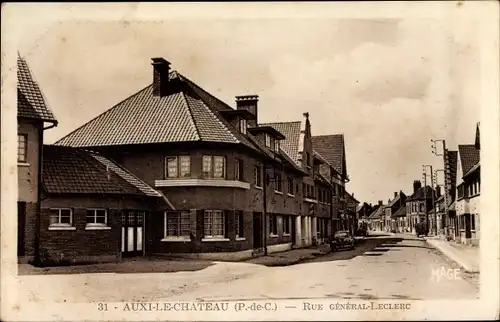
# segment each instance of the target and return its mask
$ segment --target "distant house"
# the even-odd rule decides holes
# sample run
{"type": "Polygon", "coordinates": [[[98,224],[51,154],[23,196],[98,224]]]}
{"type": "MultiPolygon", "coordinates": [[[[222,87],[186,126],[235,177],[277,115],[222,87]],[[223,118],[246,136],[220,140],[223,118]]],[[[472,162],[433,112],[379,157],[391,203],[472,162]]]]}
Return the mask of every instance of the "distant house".
{"type": "Polygon", "coordinates": [[[455,206],[458,224],[459,234],[459,239],[462,243],[478,245],[480,236],[480,191],[481,187],[480,166],[480,151],[479,128],[479,124],[477,124],[476,131],[476,139],[475,144],[463,145],[458,146],[457,181],[457,196],[455,206]]]}
{"type": "Polygon", "coordinates": [[[384,230],[383,229],[383,223],[385,216],[385,207],[382,200],[379,200],[377,205],[375,206],[373,211],[368,218],[369,226],[371,230],[380,231],[384,230]]]}
{"type": "Polygon", "coordinates": [[[408,231],[415,233],[416,225],[419,223],[423,223],[427,224],[430,220],[431,213],[433,206],[432,202],[433,200],[433,195],[436,191],[429,186],[422,187],[420,180],[415,180],[413,184],[413,194],[406,199],[406,214],[408,226],[407,227],[408,231]]]}
{"type": "Polygon", "coordinates": [[[346,192],[345,194],[347,214],[346,219],[346,223],[345,225],[352,234],[354,234],[358,226],[357,209],[358,209],[359,201],[355,198],[353,194],[346,192]]]}
{"type": "Polygon", "coordinates": [[[372,205],[365,202],[364,202],[358,206],[357,215],[357,216],[359,223],[361,223],[368,222],[368,218],[369,216],[373,211],[373,207],[372,205]]]}
{"type": "Polygon", "coordinates": [[[401,209],[399,208],[405,207],[406,199],[406,195],[402,191],[394,192],[394,198],[388,202],[388,203],[385,207],[385,215],[383,225],[384,230],[388,232],[393,231],[397,231],[399,226],[395,216],[396,212],[401,209]]]}
{"type": "Polygon", "coordinates": [[[345,223],[342,221],[346,218],[347,212],[347,207],[345,187],[349,180],[347,169],[345,146],[345,139],[343,134],[336,134],[332,135],[320,135],[312,137],[312,144],[315,151],[322,156],[323,156],[327,163],[320,165],[320,170],[323,175],[328,178],[332,186],[333,191],[332,210],[332,216],[334,223],[333,231],[344,229],[345,223]]]}
{"type": "Polygon", "coordinates": [[[39,261],[40,235],[40,207],[41,191],[40,187],[42,170],[43,148],[43,139],[45,130],[55,127],[58,123],[35,79],[25,59],[18,54],[17,61],[17,135],[18,141],[17,160],[18,182],[18,202],[17,206],[18,232],[17,254],[20,262],[39,261]]]}

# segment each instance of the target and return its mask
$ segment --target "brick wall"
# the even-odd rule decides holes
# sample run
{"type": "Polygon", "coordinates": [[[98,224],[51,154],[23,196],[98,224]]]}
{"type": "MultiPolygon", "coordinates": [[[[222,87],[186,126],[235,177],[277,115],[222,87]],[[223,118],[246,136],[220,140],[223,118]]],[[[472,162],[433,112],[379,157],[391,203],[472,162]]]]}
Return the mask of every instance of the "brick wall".
{"type": "MultiPolygon", "coordinates": [[[[26,211],[24,216],[24,220],[20,219],[18,221],[18,225],[24,221],[23,225],[20,229],[24,230],[24,240],[20,240],[21,246],[20,253],[18,253],[18,258],[19,256],[21,262],[26,262],[30,261],[34,259],[35,249],[35,232],[37,205],[36,203],[28,202],[26,205],[26,211]]],[[[18,214],[18,216],[22,216],[22,214],[18,214]]]]}
{"type": "Polygon", "coordinates": [[[18,201],[31,202],[37,203],[38,199],[38,180],[40,156],[40,143],[43,138],[40,122],[30,121],[23,119],[19,119],[18,126],[18,134],[23,134],[27,136],[27,141],[26,162],[18,163],[18,201]]]}

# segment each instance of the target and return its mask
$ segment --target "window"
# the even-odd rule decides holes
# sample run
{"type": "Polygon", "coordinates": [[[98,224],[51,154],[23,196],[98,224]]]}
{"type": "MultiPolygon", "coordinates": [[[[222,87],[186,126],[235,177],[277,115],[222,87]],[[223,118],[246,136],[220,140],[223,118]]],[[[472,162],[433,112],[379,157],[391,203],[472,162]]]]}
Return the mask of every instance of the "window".
{"type": "Polygon", "coordinates": [[[18,162],[26,162],[27,160],[27,135],[25,134],[18,134],[18,162]]]}
{"type": "Polygon", "coordinates": [[[235,166],[235,180],[239,181],[243,181],[243,161],[237,158],[236,157],[235,166]]]}
{"type": "Polygon", "coordinates": [[[224,238],[226,230],[225,227],[225,219],[224,212],[220,210],[206,210],[204,213],[204,238],[224,238]]]}
{"type": "Polygon", "coordinates": [[[72,211],[71,209],[62,208],[60,209],[50,209],[50,226],[72,226],[73,222],[73,218],[72,211]]]}
{"type": "Polygon", "coordinates": [[[275,152],[278,153],[279,153],[280,147],[280,142],[281,141],[277,140],[275,142],[275,152]]]}
{"type": "Polygon", "coordinates": [[[190,156],[181,156],[179,157],[180,161],[180,177],[189,177],[191,176],[190,165],[190,156]]]}
{"type": "Polygon", "coordinates": [[[266,147],[271,147],[271,138],[269,134],[265,133],[265,143],[266,147]]]}
{"type": "Polygon", "coordinates": [[[269,231],[270,235],[276,235],[278,234],[277,223],[277,216],[275,215],[268,215],[269,221],[269,231]]]}
{"type": "Polygon", "coordinates": [[[203,156],[203,176],[206,178],[226,178],[226,161],[225,157],[221,156],[203,156]]]}
{"type": "Polygon", "coordinates": [[[282,181],[281,174],[276,172],[275,175],[274,179],[275,191],[280,192],[282,192],[282,181]]]}
{"type": "Polygon", "coordinates": [[[255,186],[260,187],[262,187],[262,169],[261,165],[256,165],[254,168],[254,182],[255,186]]]}
{"type": "Polygon", "coordinates": [[[475,214],[471,214],[470,216],[471,224],[471,230],[475,231],[475,219],[476,215],[475,214]]]}
{"type": "Polygon", "coordinates": [[[190,164],[190,156],[170,156],[165,158],[165,178],[191,177],[190,164]]]}
{"type": "Polygon", "coordinates": [[[244,221],[243,212],[241,211],[236,211],[235,214],[235,230],[236,238],[244,238],[244,221]]]}
{"type": "Polygon", "coordinates": [[[104,209],[87,209],[86,222],[88,227],[89,226],[106,226],[107,224],[107,211],[104,209]]]}
{"type": "Polygon", "coordinates": [[[191,222],[190,215],[189,211],[179,211],[177,212],[165,212],[165,237],[190,237],[191,222]]]}
{"type": "Polygon", "coordinates": [[[294,185],[293,178],[289,177],[288,180],[288,194],[293,195],[294,193],[294,185]]]}
{"type": "Polygon", "coordinates": [[[306,152],[306,163],[309,168],[310,166],[310,156],[308,152],[306,152]]]}
{"type": "Polygon", "coordinates": [[[291,232],[291,217],[289,216],[283,216],[283,234],[289,235],[291,232]]]}
{"type": "Polygon", "coordinates": [[[239,128],[241,133],[246,134],[247,132],[247,120],[245,119],[240,119],[239,124],[239,128]]]}

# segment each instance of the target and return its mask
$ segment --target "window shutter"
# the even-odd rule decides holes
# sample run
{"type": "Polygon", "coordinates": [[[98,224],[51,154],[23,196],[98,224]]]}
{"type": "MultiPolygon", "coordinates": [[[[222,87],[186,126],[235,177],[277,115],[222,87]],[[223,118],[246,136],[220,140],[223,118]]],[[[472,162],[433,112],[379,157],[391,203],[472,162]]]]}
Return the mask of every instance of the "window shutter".
{"type": "Polygon", "coordinates": [[[196,209],[192,209],[190,210],[190,214],[191,230],[190,228],[191,237],[192,239],[196,239],[197,233],[197,215],[198,211],[196,209]]]}

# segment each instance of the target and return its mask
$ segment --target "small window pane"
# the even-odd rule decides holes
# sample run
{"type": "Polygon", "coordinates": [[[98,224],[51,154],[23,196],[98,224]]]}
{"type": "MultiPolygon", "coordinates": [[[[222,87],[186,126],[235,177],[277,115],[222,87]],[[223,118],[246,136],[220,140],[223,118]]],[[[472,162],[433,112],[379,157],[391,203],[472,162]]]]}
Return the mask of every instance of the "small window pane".
{"type": "Polygon", "coordinates": [[[215,163],[214,172],[214,177],[217,178],[224,178],[225,176],[225,158],[220,156],[215,156],[214,159],[214,165],[215,163]]]}
{"type": "Polygon", "coordinates": [[[18,162],[26,162],[27,158],[26,159],[27,147],[27,136],[24,134],[18,134],[18,162]]]}
{"type": "Polygon", "coordinates": [[[189,177],[191,176],[190,165],[190,157],[188,156],[181,156],[180,159],[180,176],[183,177],[189,177]]]}
{"type": "Polygon", "coordinates": [[[203,173],[204,177],[211,177],[212,169],[212,157],[210,156],[203,156],[203,173]]]}
{"type": "Polygon", "coordinates": [[[50,212],[50,225],[58,224],[59,222],[59,210],[57,209],[51,209],[50,212]]]}
{"type": "Polygon", "coordinates": [[[166,158],[167,168],[167,178],[173,178],[178,177],[178,173],[177,168],[178,170],[177,161],[177,157],[168,157],[166,158]]]}

